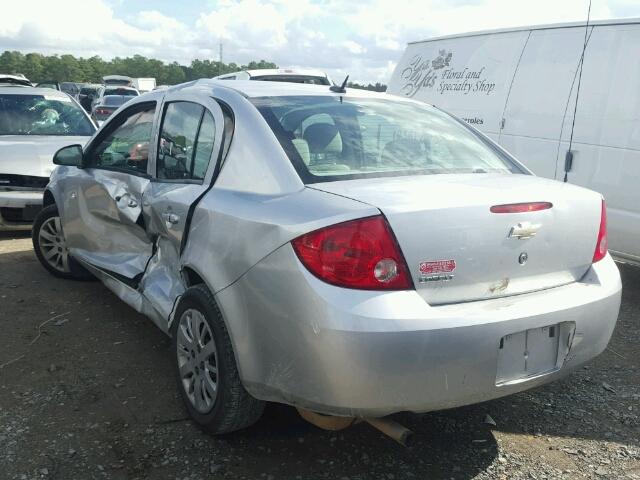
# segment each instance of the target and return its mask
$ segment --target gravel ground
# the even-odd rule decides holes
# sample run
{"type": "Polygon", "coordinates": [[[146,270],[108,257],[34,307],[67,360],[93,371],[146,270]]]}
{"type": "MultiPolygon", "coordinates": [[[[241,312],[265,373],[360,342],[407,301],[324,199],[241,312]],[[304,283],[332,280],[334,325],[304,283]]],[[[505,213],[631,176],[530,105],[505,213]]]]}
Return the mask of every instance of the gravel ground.
{"type": "Polygon", "coordinates": [[[255,479],[264,480],[287,479],[488,479],[617,478],[640,479],[640,269],[621,266],[625,288],[621,313],[611,344],[604,354],[566,379],[538,389],[475,406],[424,415],[396,415],[396,419],[416,432],[414,446],[403,448],[363,423],[338,433],[324,432],[302,421],[291,407],[269,405],[262,420],[250,429],[217,439],[200,432],[187,418],[176,392],[168,350],[169,342],[148,320],[133,311],[97,282],[84,283],[58,280],[47,274],[37,263],[27,236],[19,234],[0,234],[0,478],[5,479],[255,479]],[[488,414],[496,425],[484,422],[488,414]]]}

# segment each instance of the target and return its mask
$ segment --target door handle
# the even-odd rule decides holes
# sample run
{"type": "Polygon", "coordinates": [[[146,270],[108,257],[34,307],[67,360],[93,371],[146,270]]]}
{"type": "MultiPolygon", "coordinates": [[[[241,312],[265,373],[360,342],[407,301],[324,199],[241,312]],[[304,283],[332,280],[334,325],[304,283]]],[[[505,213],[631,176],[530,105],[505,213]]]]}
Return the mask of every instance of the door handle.
{"type": "Polygon", "coordinates": [[[165,221],[166,222],[170,224],[174,224],[174,225],[178,223],[180,219],[179,215],[176,214],[171,212],[166,212],[162,214],[162,217],[165,221]]]}

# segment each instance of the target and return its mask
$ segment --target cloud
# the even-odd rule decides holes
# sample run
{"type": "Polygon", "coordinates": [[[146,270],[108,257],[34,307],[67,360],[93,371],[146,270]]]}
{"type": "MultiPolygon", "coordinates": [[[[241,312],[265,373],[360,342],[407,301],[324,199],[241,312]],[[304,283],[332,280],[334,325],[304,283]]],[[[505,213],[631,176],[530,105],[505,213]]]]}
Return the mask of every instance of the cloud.
{"type": "MultiPolygon", "coordinates": [[[[218,59],[219,43],[224,44],[224,60],[245,63],[251,60],[270,60],[284,66],[321,68],[337,79],[349,73],[355,81],[387,81],[407,42],[440,35],[514,26],[582,20],[586,17],[587,0],[537,0],[533,2],[509,0],[369,0],[358,2],[326,0],[218,0],[214,6],[205,1],[186,23],[169,15],[177,8],[176,3],[157,1],[153,10],[130,12],[135,3],[127,3],[128,15],[117,14],[125,4],[114,4],[104,0],[30,0],[6,5],[0,18],[0,45],[6,48],[47,53],[70,53],[83,56],[100,55],[107,58],[137,54],[188,64],[194,58],[218,59]]],[[[637,0],[593,0],[592,19],[604,19],[619,16],[640,15],[640,5],[637,0]]]]}

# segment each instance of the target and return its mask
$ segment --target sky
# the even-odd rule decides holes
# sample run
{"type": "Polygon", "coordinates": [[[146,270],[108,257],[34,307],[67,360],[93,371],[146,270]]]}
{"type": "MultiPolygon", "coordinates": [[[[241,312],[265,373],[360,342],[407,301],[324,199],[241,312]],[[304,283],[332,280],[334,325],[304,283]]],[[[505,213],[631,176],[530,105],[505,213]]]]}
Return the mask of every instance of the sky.
{"type": "MultiPolygon", "coordinates": [[[[320,68],[337,80],[349,74],[351,80],[368,83],[387,82],[407,43],[435,36],[496,28],[586,20],[588,0],[248,0],[26,0],[6,2],[0,16],[0,51],[11,50],[49,54],[71,54],[84,57],[99,55],[106,59],[137,54],[187,65],[195,58],[219,60],[219,44],[223,45],[223,61],[241,63],[262,59],[275,62],[282,67],[320,68]]],[[[591,19],[640,17],[640,0],[592,0],[591,19]]]]}

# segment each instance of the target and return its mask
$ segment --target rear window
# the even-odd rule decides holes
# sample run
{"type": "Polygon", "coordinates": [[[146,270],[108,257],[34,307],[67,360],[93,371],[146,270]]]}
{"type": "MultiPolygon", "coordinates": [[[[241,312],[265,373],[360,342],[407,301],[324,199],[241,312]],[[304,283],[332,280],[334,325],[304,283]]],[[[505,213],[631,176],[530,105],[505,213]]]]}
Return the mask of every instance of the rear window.
{"type": "Polygon", "coordinates": [[[138,96],[138,92],[134,90],[125,88],[106,88],[104,94],[105,96],[108,95],[134,96],[138,96]]]}
{"type": "Polygon", "coordinates": [[[120,106],[130,99],[129,98],[121,96],[112,95],[108,95],[102,98],[102,105],[107,106],[120,106]]]}
{"type": "Polygon", "coordinates": [[[294,83],[311,84],[320,85],[330,85],[329,80],[325,77],[314,76],[304,75],[262,75],[260,76],[252,76],[250,80],[269,81],[281,82],[294,83]]]}
{"type": "Polygon", "coordinates": [[[97,92],[98,88],[96,87],[84,87],[80,90],[80,94],[83,95],[93,95],[97,92]]]}
{"type": "Polygon", "coordinates": [[[252,100],[274,132],[279,141],[305,183],[372,177],[427,174],[464,173],[522,173],[518,166],[463,124],[442,111],[427,105],[390,99],[351,99],[337,96],[258,97],[252,100]]]}
{"type": "Polygon", "coordinates": [[[84,113],[82,109],[66,95],[25,95],[5,94],[0,96],[0,135],[66,135],[89,136],[93,135],[95,129],[84,113]]]}

